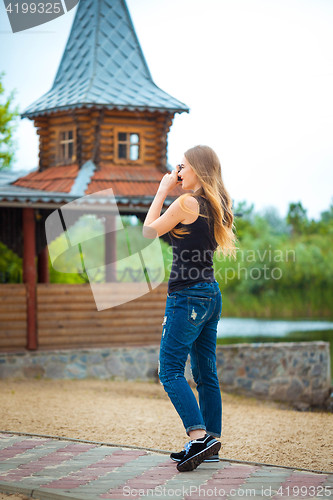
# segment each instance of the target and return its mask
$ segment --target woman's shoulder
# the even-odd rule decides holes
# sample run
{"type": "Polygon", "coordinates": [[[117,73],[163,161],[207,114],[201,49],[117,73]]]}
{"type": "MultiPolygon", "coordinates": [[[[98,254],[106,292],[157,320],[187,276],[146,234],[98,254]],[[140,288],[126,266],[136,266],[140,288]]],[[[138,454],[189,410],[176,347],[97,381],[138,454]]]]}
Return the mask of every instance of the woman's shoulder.
{"type": "Polygon", "coordinates": [[[185,207],[185,211],[189,210],[192,211],[198,211],[198,206],[200,205],[200,201],[196,195],[193,195],[189,193],[187,193],[180,196],[175,200],[175,204],[179,210],[183,210],[185,207]]]}
{"type": "Polygon", "coordinates": [[[184,203],[186,208],[190,209],[195,210],[199,207],[198,206],[200,203],[199,197],[191,195],[189,195],[184,198],[184,203]]]}

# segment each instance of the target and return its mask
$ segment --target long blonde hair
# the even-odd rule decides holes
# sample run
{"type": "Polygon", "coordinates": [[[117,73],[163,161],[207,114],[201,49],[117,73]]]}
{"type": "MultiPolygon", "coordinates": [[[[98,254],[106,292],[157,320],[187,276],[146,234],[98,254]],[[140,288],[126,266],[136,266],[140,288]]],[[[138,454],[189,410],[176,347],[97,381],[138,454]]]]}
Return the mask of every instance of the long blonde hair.
{"type": "MultiPolygon", "coordinates": [[[[182,209],[188,213],[195,214],[192,210],[185,206],[184,202],[187,197],[199,195],[205,197],[208,203],[213,220],[214,234],[215,239],[218,245],[217,252],[229,256],[236,257],[236,243],[237,239],[234,232],[234,218],[232,210],[232,201],[230,196],[224,185],[222,178],[220,162],[217,155],[210,147],[206,146],[198,145],[186,151],[184,155],[190,164],[202,187],[194,194],[188,193],[181,195],[179,199],[182,209]]],[[[184,228],[174,228],[171,232],[174,237],[181,237],[190,232],[184,228]]],[[[209,218],[209,216],[200,212],[199,216],[209,218]]]]}

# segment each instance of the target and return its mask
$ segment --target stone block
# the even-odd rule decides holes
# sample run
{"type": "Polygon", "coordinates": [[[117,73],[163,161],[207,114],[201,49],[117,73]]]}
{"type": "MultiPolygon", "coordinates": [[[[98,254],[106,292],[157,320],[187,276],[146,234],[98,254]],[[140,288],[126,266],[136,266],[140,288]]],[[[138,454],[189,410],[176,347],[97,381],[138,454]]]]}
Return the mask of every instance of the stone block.
{"type": "Polygon", "coordinates": [[[218,371],[218,373],[219,379],[222,385],[227,386],[233,387],[234,386],[235,378],[234,374],[229,372],[223,373],[222,371],[221,376],[218,371]]]}
{"type": "Polygon", "coordinates": [[[270,386],[268,395],[271,399],[276,400],[286,401],[286,397],[287,387],[286,385],[281,385],[275,384],[271,386],[270,386]]]}
{"type": "Polygon", "coordinates": [[[67,365],[64,372],[65,376],[65,378],[74,379],[83,379],[87,377],[87,370],[85,365],[81,363],[72,363],[68,365],[67,365]]]}
{"type": "Polygon", "coordinates": [[[289,401],[293,401],[298,399],[299,397],[301,400],[304,390],[302,383],[297,379],[293,378],[286,392],[286,397],[289,401]]]}
{"type": "Polygon", "coordinates": [[[254,367],[252,367],[248,372],[248,377],[252,379],[256,379],[260,377],[260,372],[258,368],[254,367]]]}
{"type": "Polygon", "coordinates": [[[326,403],[329,399],[330,395],[330,389],[320,389],[322,390],[317,390],[312,393],[311,395],[311,399],[310,401],[312,405],[316,405],[321,406],[326,403]]]}
{"type": "Polygon", "coordinates": [[[35,364],[35,365],[23,367],[23,373],[24,377],[29,378],[40,378],[44,376],[45,374],[45,368],[40,365],[35,364]]]}
{"type": "Polygon", "coordinates": [[[107,360],[105,364],[107,372],[108,372],[109,376],[113,377],[113,376],[117,377],[121,377],[124,376],[124,369],[123,364],[120,359],[113,355],[107,360]]]}
{"type": "Polygon", "coordinates": [[[124,378],[127,380],[135,380],[139,379],[141,380],[143,379],[142,375],[142,371],[139,367],[134,364],[127,364],[124,368],[124,378]]]}
{"type": "Polygon", "coordinates": [[[317,377],[313,378],[311,386],[313,390],[317,390],[323,388],[323,385],[325,385],[325,382],[322,377],[317,377]]]}
{"type": "Polygon", "coordinates": [[[90,377],[101,379],[105,379],[109,378],[109,374],[106,369],[104,365],[92,365],[87,367],[87,376],[90,377]]]}
{"type": "Polygon", "coordinates": [[[251,380],[243,378],[237,378],[236,381],[236,383],[238,387],[243,389],[250,390],[252,386],[253,382],[253,380],[251,380]]]}
{"type": "Polygon", "coordinates": [[[23,373],[20,366],[13,366],[4,364],[0,366],[0,378],[2,379],[18,377],[23,377],[23,373]]]}
{"type": "Polygon", "coordinates": [[[269,392],[269,383],[258,380],[253,383],[252,390],[255,396],[256,395],[267,396],[269,392]]]}
{"type": "Polygon", "coordinates": [[[45,368],[45,376],[46,378],[57,379],[65,378],[64,376],[64,372],[66,364],[64,363],[56,363],[56,361],[51,361],[53,362],[48,363],[45,368]]]}
{"type": "Polygon", "coordinates": [[[318,376],[322,374],[322,366],[320,364],[316,364],[312,367],[311,371],[311,375],[314,376],[318,376]]]}

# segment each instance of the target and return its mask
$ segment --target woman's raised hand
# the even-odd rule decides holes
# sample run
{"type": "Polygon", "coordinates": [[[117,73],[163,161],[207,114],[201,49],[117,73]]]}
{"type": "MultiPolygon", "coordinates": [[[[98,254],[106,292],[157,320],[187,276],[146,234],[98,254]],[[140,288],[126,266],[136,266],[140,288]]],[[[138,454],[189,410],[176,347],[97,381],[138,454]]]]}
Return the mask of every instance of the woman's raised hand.
{"type": "Polygon", "coordinates": [[[171,172],[165,174],[161,180],[158,190],[158,192],[162,192],[167,195],[168,193],[172,191],[177,184],[178,182],[178,171],[179,170],[175,169],[171,172]]]}

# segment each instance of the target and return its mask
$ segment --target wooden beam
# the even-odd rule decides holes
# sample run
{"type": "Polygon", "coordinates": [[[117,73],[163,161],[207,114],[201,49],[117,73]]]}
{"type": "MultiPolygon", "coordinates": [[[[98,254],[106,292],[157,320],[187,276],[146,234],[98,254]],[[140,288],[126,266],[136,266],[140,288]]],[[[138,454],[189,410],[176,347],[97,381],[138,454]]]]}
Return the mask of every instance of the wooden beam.
{"type": "Polygon", "coordinates": [[[27,299],[27,349],[32,350],[36,350],[37,346],[36,297],[36,270],[35,257],[36,253],[35,234],[35,224],[34,209],[30,207],[23,207],[23,280],[26,285],[27,299]]]}
{"type": "Polygon", "coordinates": [[[112,215],[106,215],[104,225],[105,223],[105,262],[106,266],[105,271],[105,282],[116,282],[116,216],[112,215]]]}
{"type": "Polygon", "coordinates": [[[40,252],[38,256],[38,282],[41,283],[49,283],[49,277],[48,256],[48,248],[46,245],[40,252]]]}

